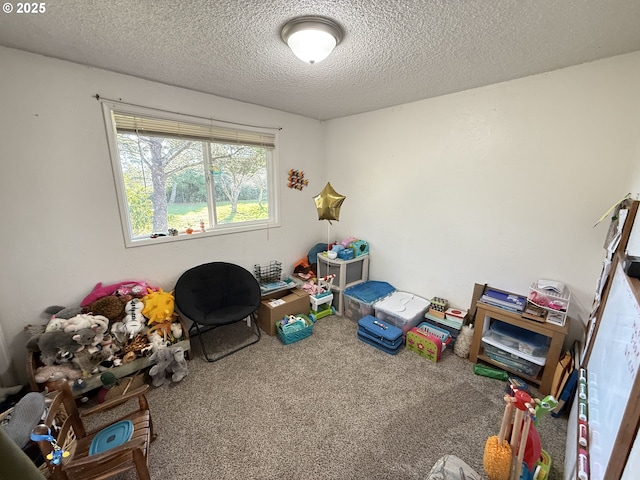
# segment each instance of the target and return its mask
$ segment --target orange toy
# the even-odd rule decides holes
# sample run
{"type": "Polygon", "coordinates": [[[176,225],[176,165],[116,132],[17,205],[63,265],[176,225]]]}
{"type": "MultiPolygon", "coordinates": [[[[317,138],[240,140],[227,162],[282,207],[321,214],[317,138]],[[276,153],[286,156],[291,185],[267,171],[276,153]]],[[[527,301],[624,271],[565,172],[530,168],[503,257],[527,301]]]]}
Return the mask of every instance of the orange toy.
{"type": "Polygon", "coordinates": [[[155,332],[161,335],[164,341],[169,341],[174,342],[174,337],[171,328],[173,324],[173,319],[171,319],[161,323],[156,323],[149,329],[148,336],[155,332]]]}

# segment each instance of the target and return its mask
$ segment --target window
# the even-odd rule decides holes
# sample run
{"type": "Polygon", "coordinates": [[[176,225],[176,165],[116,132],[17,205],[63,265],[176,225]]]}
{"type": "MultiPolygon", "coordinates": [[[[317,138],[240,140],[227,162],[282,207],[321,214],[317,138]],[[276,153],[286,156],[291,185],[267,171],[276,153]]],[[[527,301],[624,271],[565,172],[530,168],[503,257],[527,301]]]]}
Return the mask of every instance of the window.
{"type": "Polygon", "coordinates": [[[230,128],[205,120],[173,115],[162,117],[149,110],[138,112],[112,105],[105,105],[105,114],[111,147],[112,162],[116,183],[126,244],[132,246],[152,243],[158,239],[165,240],[181,239],[274,226],[277,219],[275,191],[275,135],[262,129],[230,128]]]}

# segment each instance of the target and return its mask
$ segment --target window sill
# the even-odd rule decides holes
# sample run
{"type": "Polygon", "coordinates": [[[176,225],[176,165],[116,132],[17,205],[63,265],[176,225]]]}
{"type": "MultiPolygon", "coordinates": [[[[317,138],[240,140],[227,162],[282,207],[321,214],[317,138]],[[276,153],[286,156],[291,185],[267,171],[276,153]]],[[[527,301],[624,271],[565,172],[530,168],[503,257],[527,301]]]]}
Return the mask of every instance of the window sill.
{"type": "Polygon", "coordinates": [[[226,225],[212,229],[205,230],[204,232],[197,230],[190,234],[185,233],[181,233],[177,235],[170,235],[166,234],[152,238],[150,237],[141,237],[133,239],[129,239],[125,238],[125,244],[126,248],[138,247],[190,240],[245,232],[260,230],[267,230],[273,228],[279,228],[281,224],[274,222],[270,223],[251,224],[235,225],[226,225]]]}

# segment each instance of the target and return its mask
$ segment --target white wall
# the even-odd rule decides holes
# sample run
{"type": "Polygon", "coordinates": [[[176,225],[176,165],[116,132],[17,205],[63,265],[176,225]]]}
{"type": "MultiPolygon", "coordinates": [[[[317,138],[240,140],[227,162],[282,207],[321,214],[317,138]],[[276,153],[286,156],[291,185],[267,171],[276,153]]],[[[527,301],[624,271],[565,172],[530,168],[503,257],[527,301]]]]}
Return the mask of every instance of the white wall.
{"type": "MultiPolygon", "coordinates": [[[[138,278],[171,290],[179,275],[188,268],[207,261],[223,260],[241,264],[252,271],[254,264],[280,260],[288,271],[314,245],[326,237],[324,226],[318,219],[313,197],[326,183],[322,124],[315,120],[146,81],[0,47],[2,86],[0,93],[0,161],[3,169],[0,178],[0,203],[3,207],[0,246],[2,273],[0,284],[0,325],[10,349],[18,379],[24,382],[25,336],[22,331],[25,325],[46,322],[39,314],[49,305],[77,305],[96,283],[138,278]],[[270,126],[281,126],[279,145],[280,172],[278,182],[282,210],[281,227],[270,230],[196,239],[147,247],[125,248],[120,222],[101,106],[94,94],[147,106],[231,121],[270,126]],[[310,185],[302,191],[286,188],[287,171],[292,168],[305,171],[310,185]]],[[[0,365],[0,371],[5,371],[8,365],[0,365]]]]}
{"type": "Polygon", "coordinates": [[[567,282],[582,313],[590,308],[604,253],[602,249],[608,222],[593,229],[594,222],[616,201],[628,192],[630,174],[640,171],[637,152],[640,111],[640,52],[549,73],[327,122],[326,148],[330,182],[345,197],[339,221],[333,231],[337,239],[352,235],[368,240],[371,251],[371,279],[388,281],[396,287],[428,298],[435,296],[447,297],[455,307],[469,307],[474,283],[483,283],[525,294],[531,281],[545,277],[567,282]]]}

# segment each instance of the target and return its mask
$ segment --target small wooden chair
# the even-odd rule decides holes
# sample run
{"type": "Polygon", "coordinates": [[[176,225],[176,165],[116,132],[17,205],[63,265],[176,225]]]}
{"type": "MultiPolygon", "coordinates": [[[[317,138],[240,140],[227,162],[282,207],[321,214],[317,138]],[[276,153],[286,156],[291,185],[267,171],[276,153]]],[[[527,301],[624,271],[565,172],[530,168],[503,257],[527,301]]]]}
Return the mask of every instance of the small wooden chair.
{"type": "Polygon", "coordinates": [[[56,445],[47,440],[40,440],[36,442],[45,458],[52,457],[45,460],[50,478],[58,480],[74,480],[105,479],[124,471],[135,469],[140,480],[150,480],[147,459],[147,454],[150,442],[154,439],[152,422],[145,393],[150,386],[144,385],[120,396],[106,401],[98,406],[79,412],[71,391],[67,382],[59,382],[56,386],[58,390],[49,395],[52,400],[45,421],[35,428],[33,434],[54,437],[56,445]],[[129,420],[133,423],[134,429],[130,440],[123,444],[102,452],[89,455],[90,445],[96,435],[105,428],[123,420],[129,420]],[[107,410],[136,398],[138,399],[138,409],[110,423],[87,432],[81,418],[107,410]],[[65,452],[61,458],[56,462],[56,447],[62,448],[57,453],[65,452]]]}

